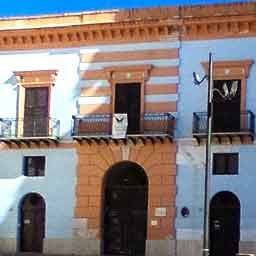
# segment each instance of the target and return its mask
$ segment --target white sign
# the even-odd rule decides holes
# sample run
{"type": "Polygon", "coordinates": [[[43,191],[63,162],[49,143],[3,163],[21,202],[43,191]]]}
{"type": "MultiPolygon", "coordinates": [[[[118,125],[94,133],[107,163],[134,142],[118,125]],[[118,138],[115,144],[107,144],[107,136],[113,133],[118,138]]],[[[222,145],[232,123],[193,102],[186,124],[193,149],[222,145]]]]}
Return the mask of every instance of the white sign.
{"type": "Polygon", "coordinates": [[[158,225],[158,221],[156,220],[151,220],[151,226],[157,226],[158,225]]]}
{"type": "Polygon", "coordinates": [[[155,208],[155,216],[158,217],[165,217],[166,215],[166,208],[155,208]]]}
{"type": "Polygon", "coordinates": [[[24,219],[24,224],[30,224],[30,219],[24,219]]]}
{"type": "Polygon", "coordinates": [[[127,113],[115,113],[114,115],[113,113],[112,128],[112,137],[115,138],[124,138],[126,137],[128,122],[127,113]]]}

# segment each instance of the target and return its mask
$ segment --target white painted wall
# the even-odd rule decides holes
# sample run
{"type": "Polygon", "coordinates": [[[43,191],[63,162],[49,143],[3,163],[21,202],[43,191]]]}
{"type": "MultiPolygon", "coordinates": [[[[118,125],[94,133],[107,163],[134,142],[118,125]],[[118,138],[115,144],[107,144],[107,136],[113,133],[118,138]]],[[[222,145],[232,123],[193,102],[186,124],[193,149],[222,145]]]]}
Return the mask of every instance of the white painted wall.
{"type": "Polygon", "coordinates": [[[0,200],[1,204],[0,211],[0,239],[5,238],[16,238],[18,234],[18,219],[19,205],[23,197],[28,193],[34,192],[39,194],[44,198],[46,205],[46,238],[65,239],[72,239],[72,229],[75,201],[76,169],[77,160],[75,150],[71,149],[23,149],[21,150],[8,150],[0,151],[0,200]],[[45,177],[27,177],[23,176],[23,156],[46,156],[45,177]]]}
{"type": "Polygon", "coordinates": [[[55,85],[52,87],[52,91],[50,107],[50,117],[60,120],[60,136],[70,136],[71,120],[72,115],[77,113],[77,99],[79,95],[79,52],[75,48],[70,50],[52,50],[32,51],[1,53],[0,51],[0,63],[2,63],[0,78],[0,117],[4,117],[6,118],[11,117],[16,118],[17,100],[17,90],[15,78],[13,72],[18,71],[24,71],[43,70],[56,69],[58,72],[55,85]]]}

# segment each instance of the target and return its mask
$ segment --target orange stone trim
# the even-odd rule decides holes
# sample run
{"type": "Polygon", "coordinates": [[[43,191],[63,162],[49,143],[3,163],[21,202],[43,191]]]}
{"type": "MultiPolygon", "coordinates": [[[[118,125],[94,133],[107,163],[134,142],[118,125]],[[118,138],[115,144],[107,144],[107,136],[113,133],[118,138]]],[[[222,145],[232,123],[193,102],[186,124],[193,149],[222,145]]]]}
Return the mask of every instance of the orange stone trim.
{"type": "Polygon", "coordinates": [[[145,103],[145,112],[154,112],[158,113],[175,112],[177,111],[177,103],[175,102],[157,102],[155,103],[145,103]]]}
{"type": "Polygon", "coordinates": [[[75,218],[88,218],[88,231],[93,230],[97,232],[97,239],[101,237],[101,223],[104,204],[103,200],[104,196],[104,180],[107,170],[117,163],[126,160],[139,164],[144,170],[149,180],[148,189],[147,232],[147,239],[152,240],[159,240],[175,238],[175,219],[176,173],[176,145],[165,139],[163,143],[158,142],[153,144],[148,140],[145,144],[139,143],[135,145],[128,145],[109,143],[111,144],[99,143],[100,144],[93,143],[90,145],[85,143],[77,147],[78,159],[76,193],[76,205],[74,213],[75,218]],[[159,217],[155,215],[155,209],[159,207],[166,208],[166,216],[159,217]],[[151,220],[158,220],[157,226],[151,226],[151,220]]]}
{"type": "Polygon", "coordinates": [[[147,84],[145,88],[145,93],[146,95],[159,94],[176,94],[177,92],[177,85],[175,84],[161,84],[155,85],[147,84]]]}
{"type": "Polygon", "coordinates": [[[16,71],[14,72],[16,79],[18,85],[22,85],[24,87],[28,87],[47,86],[54,85],[56,76],[57,74],[57,70],[38,70],[36,71],[16,71]]]}
{"type": "MultiPolygon", "coordinates": [[[[246,79],[248,78],[249,74],[250,67],[253,63],[253,60],[242,60],[238,61],[215,61],[213,65],[213,79],[216,80],[234,80],[236,79],[241,80],[241,99],[240,110],[242,111],[246,110],[246,79]]],[[[202,64],[206,74],[208,74],[208,63],[204,62],[202,64]]]]}
{"type": "Polygon", "coordinates": [[[243,17],[239,16],[214,17],[202,18],[192,18],[184,19],[183,27],[183,31],[181,35],[181,40],[200,40],[205,39],[205,40],[209,39],[232,38],[245,37],[256,36],[256,16],[255,14],[252,16],[247,16],[243,17]]]}
{"type": "Polygon", "coordinates": [[[36,49],[59,48],[79,47],[88,45],[120,43],[134,42],[159,41],[165,38],[178,40],[178,26],[175,22],[166,21],[160,23],[156,21],[139,21],[135,23],[131,22],[113,23],[82,25],[63,27],[45,28],[41,28],[25,30],[22,29],[18,30],[10,30],[0,31],[0,50],[19,50],[36,49]]]}
{"type": "Polygon", "coordinates": [[[176,49],[166,49],[146,50],[136,51],[114,52],[102,52],[90,53],[82,54],[81,57],[81,62],[86,62],[90,63],[99,62],[111,62],[120,61],[127,60],[125,61],[137,60],[158,59],[169,59],[178,58],[179,53],[179,49],[174,48],[176,49]]]}
{"type": "MultiPolygon", "coordinates": [[[[105,80],[109,79],[109,74],[105,70],[101,69],[97,70],[93,70],[81,71],[80,74],[80,78],[83,80],[105,80]]],[[[171,67],[152,67],[150,74],[152,76],[177,76],[178,74],[178,67],[174,66],[169,66],[171,67]]],[[[140,77],[139,79],[141,79],[140,77]]],[[[131,77],[130,78],[131,80],[131,77]]]]}
{"type": "Polygon", "coordinates": [[[79,114],[83,115],[96,114],[111,114],[111,105],[109,104],[82,104],[84,105],[80,105],[79,112],[79,114]]]}
{"type": "MultiPolygon", "coordinates": [[[[236,77],[241,78],[241,77],[248,78],[249,74],[249,70],[251,65],[253,64],[253,60],[241,60],[237,61],[214,61],[213,68],[214,77],[233,77],[233,79],[236,79],[236,77]]],[[[208,72],[208,63],[205,62],[201,64],[203,65],[206,75],[208,72]]]]}
{"type": "Polygon", "coordinates": [[[109,87],[92,87],[94,86],[87,88],[81,88],[80,91],[80,96],[109,96],[111,95],[111,88],[109,87]]]}

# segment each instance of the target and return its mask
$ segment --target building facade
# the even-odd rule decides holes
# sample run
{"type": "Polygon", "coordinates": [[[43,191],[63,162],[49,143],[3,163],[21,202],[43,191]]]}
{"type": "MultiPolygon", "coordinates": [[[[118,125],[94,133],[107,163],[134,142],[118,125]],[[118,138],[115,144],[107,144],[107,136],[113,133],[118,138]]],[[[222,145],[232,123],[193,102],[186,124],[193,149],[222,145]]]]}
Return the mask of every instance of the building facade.
{"type": "Polygon", "coordinates": [[[253,183],[255,106],[254,86],[256,53],[254,49],[256,32],[255,3],[174,7],[105,11],[63,15],[4,19],[0,20],[0,61],[3,65],[0,77],[0,154],[1,164],[0,251],[5,252],[38,252],[59,254],[108,255],[198,255],[202,251],[204,179],[206,127],[207,86],[194,86],[192,74],[196,70],[202,77],[207,74],[209,52],[213,53],[214,104],[213,129],[213,164],[210,188],[210,248],[215,255],[255,252],[256,230],[254,216],[253,183]],[[224,101],[225,88],[233,94],[224,101]]]}
{"type": "Polygon", "coordinates": [[[210,250],[213,255],[235,255],[235,253],[255,253],[255,209],[253,195],[255,191],[252,185],[255,179],[251,173],[253,173],[255,145],[254,139],[255,89],[254,83],[255,77],[255,52],[252,47],[255,43],[255,35],[253,35],[255,21],[251,20],[254,4],[230,5],[203,6],[189,10],[191,18],[184,19],[187,26],[187,32],[182,39],[180,49],[180,79],[176,137],[178,151],[177,156],[177,170],[176,223],[177,255],[200,254],[202,246],[204,210],[204,194],[205,162],[207,126],[207,80],[200,85],[194,85],[192,72],[200,74],[201,78],[208,74],[209,55],[211,51],[213,58],[213,97],[212,144],[211,148],[212,156],[209,190],[209,236],[210,250]],[[226,98],[228,90],[232,93],[232,85],[237,92],[226,98]],[[225,93],[225,87],[229,88],[225,93]]]}
{"type": "Polygon", "coordinates": [[[108,254],[147,255],[175,253],[176,146],[173,139],[176,113],[179,53],[179,43],[174,23],[168,21],[168,12],[163,9],[146,10],[110,11],[60,16],[2,20],[2,47],[1,58],[6,67],[2,74],[1,111],[1,157],[3,158],[2,197],[7,204],[2,208],[1,237],[1,248],[3,252],[26,251],[35,251],[47,253],[69,253],[91,255],[108,254]],[[114,134],[112,130],[124,127],[128,120],[125,136],[114,134]],[[157,22],[161,16],[164,20],[160,26],[157,22]],[[116,128],[111,126],[116,121],[116,128]],[[148,18],[148,11],[152,14],[148,18]]]}

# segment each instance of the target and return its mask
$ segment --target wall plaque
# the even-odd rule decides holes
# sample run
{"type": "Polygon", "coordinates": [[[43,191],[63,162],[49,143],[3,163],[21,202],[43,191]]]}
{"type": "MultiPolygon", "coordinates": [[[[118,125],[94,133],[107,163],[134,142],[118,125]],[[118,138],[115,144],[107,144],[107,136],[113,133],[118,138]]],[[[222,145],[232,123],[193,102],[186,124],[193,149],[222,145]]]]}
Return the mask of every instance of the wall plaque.
{"type": "Polygon", "coordinates": [[[166,208],[155,208],[155,216],[158,217],[162,217],[166,216],[166,211],[167,213],[166,208]]]}

